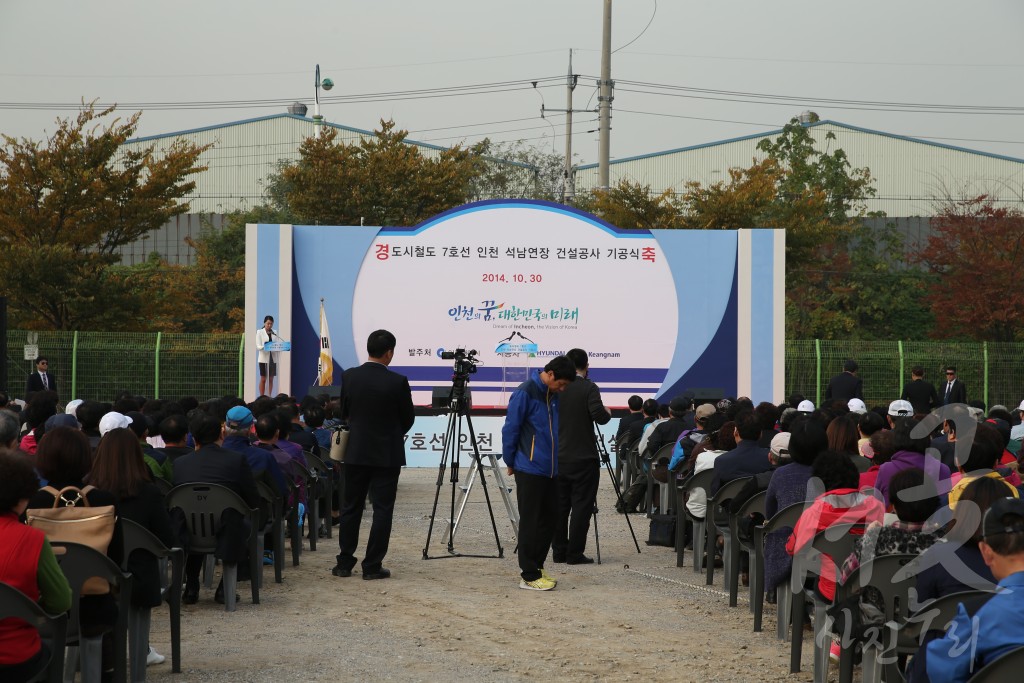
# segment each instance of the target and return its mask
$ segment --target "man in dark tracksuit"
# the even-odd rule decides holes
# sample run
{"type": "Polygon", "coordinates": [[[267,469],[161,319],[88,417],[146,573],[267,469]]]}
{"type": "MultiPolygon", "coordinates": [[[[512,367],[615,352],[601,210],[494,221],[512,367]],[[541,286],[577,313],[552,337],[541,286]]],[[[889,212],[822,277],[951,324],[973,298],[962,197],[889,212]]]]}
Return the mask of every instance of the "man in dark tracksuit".
{"type": "Polygon", "coordinates": [[[556,582],[545,574],[543,566],[551,544],[558,504],[557,477],[558,394],[566,388],[575,376],[575,366],[566,356],[558,356],[549,362],[542,371],[535,371],[530,379],[520,385],[510,398],[505,423],[502,429],[502,457],[507,466],[509,476],[514,475],[520,519],[518,556],[521,573],[520,588],[532,590],[552,590],[556,582]]]}
{"type": "Polygon", "coordinates": [[[594,424],[607,424],[611,418],[610,412],[604,407],[598,386],[588,379],[589,357],[583,349],[574,348],[565,355],[575,364],[576,377],[559,398],[558,473],[559,508],[552,547],[552,561],[573,564],[586,564],[594,561],[584,554],[591,515],[594,509],[599,483],[601,464],[595,437],[594,424]]]}

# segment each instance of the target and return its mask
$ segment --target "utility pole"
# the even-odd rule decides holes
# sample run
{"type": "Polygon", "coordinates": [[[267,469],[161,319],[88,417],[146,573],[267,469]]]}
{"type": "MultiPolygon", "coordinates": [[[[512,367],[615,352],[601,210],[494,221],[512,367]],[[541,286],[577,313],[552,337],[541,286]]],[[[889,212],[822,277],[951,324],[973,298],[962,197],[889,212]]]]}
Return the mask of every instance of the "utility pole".
{"type": "Polygon", "coordinates": [[[574,190],[572,166],[572,117],[574,113],[573,104],[573,93],[578,81],[578,75],[572,73],[572,49],[569,53],[569,66],[567,76],[567,109],[548,109],[542,104],[540,117],[545,118],[546,112],[566,112],[566,148],[563,172],[563,184],[560,195],[560,203],[571,202],[574,197],[574,190]]]}
{"type": "Polygon", "coordinates": [[[602,43],[601,74],[598,83],[600,89],[599,96],[599,188],[607,190],[609,187],[610,135],[611,108],[613,83],[611,79],[611,34],[612,0],[604,0],[603,31],[602,43]]]}
{"type": "Polygon", "coordinates": [[[571,202],[574,197],[574,191],[572,175],[572,127],[573,105],[573,93],[578,78],[572,73],[572,50],[569,49],[569,63],[567,77],[566,144],[565,160],[564,164],[562,196],[561,203],[571,202]]]}

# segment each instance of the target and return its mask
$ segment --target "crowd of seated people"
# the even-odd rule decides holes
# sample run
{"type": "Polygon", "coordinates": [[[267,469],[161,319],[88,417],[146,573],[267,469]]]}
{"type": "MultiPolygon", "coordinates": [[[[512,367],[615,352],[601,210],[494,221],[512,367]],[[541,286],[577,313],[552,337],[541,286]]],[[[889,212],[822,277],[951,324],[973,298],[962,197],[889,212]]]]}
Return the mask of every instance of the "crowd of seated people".
{"type": "MultiPolygon", "coordinates": [[[[1019,465],[1024,428],[1024,401],[1015,412],[998,406],[986,413],[975,405],[955,419],[917,414],[906,399],[870,408],[859,397],[818,407],[796,394],[780,405],[754,404],[745,397],[695,405],[690,396],[676,397],[670,419],[679,424],[699,415],[695,428],[676,430],[678,442],[670,466],[680,485],[686,478],[713,468],[716,476],[707,493],[713,494],[723,483],[742,476],[749,478],[730,508],[734,512],[757,491],[765,491],[764,518],[770,518],[791,504],[803,503],[803,512],[794,529],[782,528],[764,537],[765,600],[773,603],[778,585],[790,580],[793,555],[810,544],[816,533],[837,524],[851,524],[849,532],[857,537],[851,556],[832,558],[822,554],[811,585],[822,600],[831,601],[836,592],[836,575],[843,582],[862,564],[884,555],[920,555],[914,598],[917,605],[964,590],[996,590],[996,584],[1011,588],[1024,580],[1018,561],[1024,550],[1024,528],[1012,514],[1021,508],[1019,465]],[[1021,534],[1022,543],[997,541],[986,546],[982,536],[987,511],[995,504],[1009,505],[1004,535],[1021,534]],[[774,417],[772,426],[764,422],[766,414],[774,417]]],[[[946,665],[959,671],[933,680],[968,680],[965,676],[1015,644],[1024,646],[1024,626],[1009,635],[994,622],[974,628],[990,640],[991,650],[966,663],[948,654],[949,636],[936,629],[925,635],[925,647],[903,664],[913,681],[927,681],[929,674],[946,665]]],[[[633,396],[640,410],[631,414],[621,432],[639,439],[649,431],[658,407],[633,396]]],[[[995,618],[1017,604],[1008,599],[986,610],[968,604],[965,618],[995,618]]],[[[696,519],[706,515],[705,490],[692,490],[686,508],[696,519]]],[[[880,608],[881,593],[869,584],[857,595],[862,604],[880,608]]],[[[839,639],[832,647],[833,658],[839,658],[839,639]]]]}
{"type": "MultiPolygon", "coordinates": [[[[68,586],[42,531],[25,524],[33,510],[63,506],[77,488],[91,507],[112,508],[117,521],[105,554],[118,565],[124,565],[134,578],[129,603],[139,616],[139,630],[148,641],[150,611],[161,604],[163,584],[158,558],[144,551],[125,556],[121,520],[130,520],[149,530],[165,547],[189,547],[184,524],[164,505],[164,492],[181,483],[220,483],[238,492],[252,509],[263,507],[255,482],[264,481],[275,495],[293,504],[305,502],[300,473],[287,468],[292,461],[307,467],[306,452],[317,454],[330,440],[330,428],[337,425],[338,400],[309,396],[300,403],[290,396],[262,397],[247,406],[240,398],[228,397],[202,402],[190,397],[178,401],[150,400],[122,391],[111,403],[79,399],[62,406],[53,391],[38,391],[19,412],[13,404],[0,409],[0,518],[5,540],[0,551],[1,580],[21,590],[51,613],[64,612],[70,604],[68,586]],[[20,549],[16,562],[5,555],[20,549]]],[[[37,636],[7,620],[0,621],[0,680],[29,680],[48,657],[37,636]]],[[[114,670],[111,632],[118,618],[118,605],[113,593],[83,594],[79,601],[79,622],[84,636],[103,636],[101,675],[107,681],[114,670]]],[[[217,557],[226,564],[237,564],[239,580],[249,580],[244,527],[222,521],[217,557]]],[[[193,604],[199,600],[199,575],[204,556],[189,554],[186,561],[182,603],[193,604]]],[[[148,646],[148,665],[162,664],[166,658],[148,646]]],[[[223,581],[214,594],[216,602],[225,602],[223,581]]]]}

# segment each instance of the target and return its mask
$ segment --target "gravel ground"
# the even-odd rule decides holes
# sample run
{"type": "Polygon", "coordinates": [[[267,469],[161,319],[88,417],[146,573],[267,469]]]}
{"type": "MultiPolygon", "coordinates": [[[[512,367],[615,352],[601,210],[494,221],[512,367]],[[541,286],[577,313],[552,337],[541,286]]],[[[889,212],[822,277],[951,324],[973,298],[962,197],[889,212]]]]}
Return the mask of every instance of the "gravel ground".
{"type": "MultiPolygon", "coordinates": [[[[306,544],[298,568],[286,562],[283,584],[275,584],[269,567],[260,605],[251,605],[247,584],[242,584],[237,612],[226,613],[205,588],[198,604],[182,608],[182,674],[171,674],[167,608],[154,610],[151,642],[169,661],[147,669],[150,681],[320,681],[355,680],[450,681],[599,680],[750,681],[810,681],[810,636],[805,639],[803,673],[789,675],[789,646],[775,639],[774,607],[767,606],[762,633],[752,633],[752,618],[743,590],[737,607],[729,609],[719,569],[711,587],[689,566],[677,569],[673,549],[645,546],[648,523],[642,515],[630,515],[642,552],[638,555],[623,516],[614,512],[614,493],[607,475],[602,473],[599,522],[602,565],[547,565],[560,584],[551,592],[520,591],[510,523],[499,498],[492,502],[505,557],[422,559],[437,480],[436,469],[406,469],[400,481],[391,546],[385,565],[394,573],[390,580],[366,582],[357,573],[348,578],[332,577],[338,538],[321,539],[315,553],[306,544]]],[[[479,484],[473,491],[454,541],[457,552],[497,556],[496,543],[479,484]]],[[[451,487],[445,481],[429,554],[447,556],[443,537],[451,503],[451,487]]],[[[363,541],[369,528],[369,510],[363,524],[363,541]]],[[[587,553],[595,556],[593,529],[587,553]]]]}

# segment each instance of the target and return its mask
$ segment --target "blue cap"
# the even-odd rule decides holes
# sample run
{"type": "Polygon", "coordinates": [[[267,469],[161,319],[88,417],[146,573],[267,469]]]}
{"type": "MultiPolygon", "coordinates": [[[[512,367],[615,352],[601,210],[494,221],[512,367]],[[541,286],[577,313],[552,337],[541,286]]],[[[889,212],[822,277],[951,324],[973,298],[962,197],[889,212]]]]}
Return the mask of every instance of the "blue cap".
{"type": "Polygon", "coordinates": [[[245,429],[251,426],[254,420],[252,412],[246,406],[236,406],[227,411],[226,417],[227,428],[235,430],[240,429],[245,429]]]}

